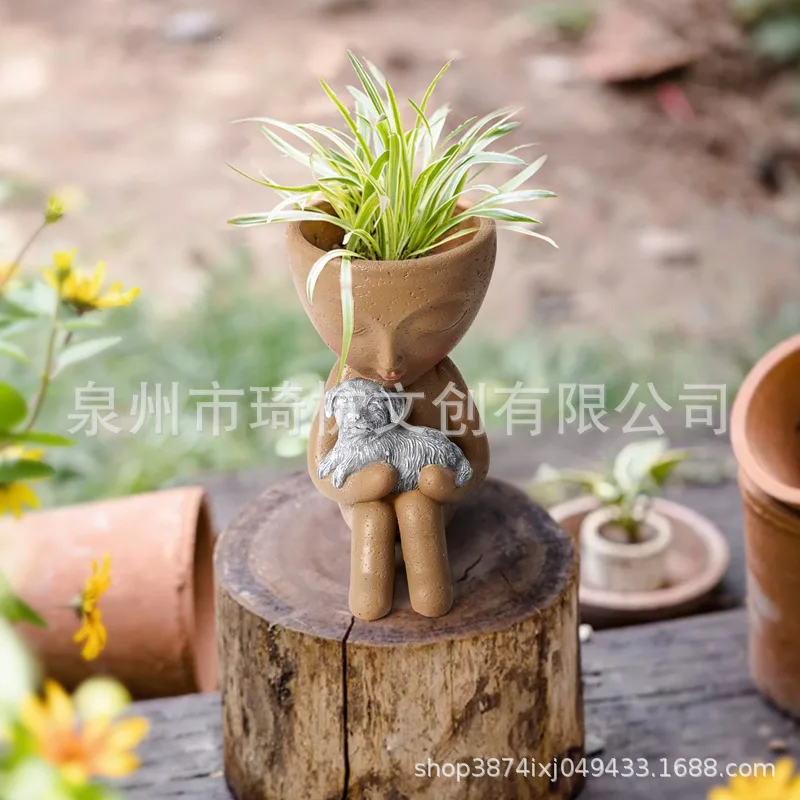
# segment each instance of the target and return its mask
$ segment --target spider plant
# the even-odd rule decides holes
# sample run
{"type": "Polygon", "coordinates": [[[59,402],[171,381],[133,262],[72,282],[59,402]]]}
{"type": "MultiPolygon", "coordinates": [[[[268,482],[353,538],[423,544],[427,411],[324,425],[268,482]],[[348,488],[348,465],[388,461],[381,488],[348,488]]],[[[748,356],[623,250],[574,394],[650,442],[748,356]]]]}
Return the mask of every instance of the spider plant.
{"type": "Polygon", "coordinates": [[[340,377],[349,351],[354,322],[351,264],[354,259],[399,260],[422,257],[438,246],[471,235],[477,228],[463,225],[475,216],[495,220],[499,226],[556,244],[530,227],[540,221],[510,206],[554,196],[552,192],[521,187],[542,167],[544,155],[530,164],[516,154],[521,148],[498,152],[489,148],[519,126],[513,111],[503,110],[466,120],[445,136],[447,105],[428,113],[429,100],[450,63],[438,72],[419,103],[409,100],[414,123],[405,129],[395,91],[372,63],[366,69],[355,55],[347,53],[361,87],[347,87],[355,102],[352,112],[323,79],[321,86],[344,120],[345,130],[312,123],[290,124],[266,117],[244,120],[258,123],[263,134],[282,154],[299,162],[311,173],[311,181],[300,186],[281,185],[259,172],[258,178],[237,170],[240,174],[275,191],[281,199],[270,211],[234,217],[230,223],[243,226],[324,219],[343,230],[341,247],[330,250],[317,260],[309,275],[306,288],[310,303],[318,277],[327,265],[339,258],[343,329],[340,377]],[[475,181],[489,166],[498,164],[519,167],[516,176],[499,186],[475,181]],[[480,195],[465,209],[466,193],[480,195]]]}

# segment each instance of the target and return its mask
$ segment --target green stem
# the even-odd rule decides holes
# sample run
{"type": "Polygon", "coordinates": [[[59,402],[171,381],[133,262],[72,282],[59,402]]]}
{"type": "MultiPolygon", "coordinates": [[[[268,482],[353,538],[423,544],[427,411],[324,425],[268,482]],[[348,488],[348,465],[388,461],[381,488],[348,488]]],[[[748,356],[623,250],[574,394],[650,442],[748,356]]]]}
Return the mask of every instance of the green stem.
{"type": "Polygon", "coordinates": [[[24,244],[16,256],[11,263],[7,272],[4,278],[0,279],[0,293],[8,281],[9,281],[14,270],[20,263],[36,239],[48,224],[46,221],[43,221],[24,244]]]}
{"type": "MultiPolygon", "coordinates": [[[[23,429],[23,433],[31,430],[41,412],[46,394],[53,376],[53,364],[55,355],[58,330],[58,317],[61,304],[61,298],[58,293],[52,318],[50,334],[49,334],[44,364],[41,377],[41,384],[28,420],[23,429]]],[[[62,347],[68,344],[72,334],[68,332],[65,338],[62,347]]]]}

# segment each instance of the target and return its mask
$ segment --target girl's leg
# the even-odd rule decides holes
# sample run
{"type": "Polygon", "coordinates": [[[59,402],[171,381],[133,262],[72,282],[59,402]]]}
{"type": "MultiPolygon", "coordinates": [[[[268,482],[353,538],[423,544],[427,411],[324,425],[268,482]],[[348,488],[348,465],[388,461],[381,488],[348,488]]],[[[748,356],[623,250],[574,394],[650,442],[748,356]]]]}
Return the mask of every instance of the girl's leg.
{"type": "Polygon", "coordinates": [[[414,610],[425,616],[432,617],[445,615],[453,605],[453,590],[448,559],[442,506],[416,490],[399,494],[395,500],[395,510],[399,527],[403,556],[406,568],[411,604],[414,610]]]}
{"type": "Polygon", "coordinates": [[[393,595],[395,565],[395,541],[397,526],[395,511],[391,504],[383,501],[356,504],[352,508],[351,535],[351,567],[349,597],[350,610],[356,618],[367,620],[374,620],[384,616],[391,611],[393,595]]]}

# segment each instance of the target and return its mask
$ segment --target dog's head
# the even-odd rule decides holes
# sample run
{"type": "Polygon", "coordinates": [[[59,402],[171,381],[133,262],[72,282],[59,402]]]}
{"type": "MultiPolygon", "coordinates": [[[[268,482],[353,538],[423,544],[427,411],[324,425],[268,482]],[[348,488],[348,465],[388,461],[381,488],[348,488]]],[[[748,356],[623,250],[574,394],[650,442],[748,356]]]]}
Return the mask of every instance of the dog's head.
{"type": "Polygon", "coordinates": [[[405,399],[403,395],[386,389],[377,383],[360,378],[356,378],[344,382],[329,390],[325,396],[325,414],[327,418],[335,417],[340,433],[365,433],[395,424],[403,419],[406,411],[405,399]]]}

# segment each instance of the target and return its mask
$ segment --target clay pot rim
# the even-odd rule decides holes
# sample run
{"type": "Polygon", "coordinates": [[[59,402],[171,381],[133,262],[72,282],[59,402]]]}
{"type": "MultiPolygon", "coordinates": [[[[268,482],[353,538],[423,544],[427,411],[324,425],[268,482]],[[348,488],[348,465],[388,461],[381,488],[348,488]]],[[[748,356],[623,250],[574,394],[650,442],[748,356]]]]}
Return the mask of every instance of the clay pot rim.
{"type": "Polygon", "coordinates": [[[736,458],[741,468],[756,486],[772,498],[795,508],[800,508],[800,488],[790,486],[776,479],[761,467],[752,450],[747,433],[747,424],[748,414],[754,395],[767,375],[788,357],[800,351],[800,333],[771,348],[756,364],[743,381],[731,410],[730,430],[732,447],[736,458]]]}
{"type": "Polygon", "coordinates": [[[581,547],[592,547],[595,552],[621,560],[639,561],[666,552],[673,541],[671,523],[668,517],[654,509],[649,510],[646,520],[655,530],[656,535],[650,539],[638,542],[618,542],[604,537],[601,532],[604,525],[615,520],[617,509],[612,506],[600,506],[587,513],[580,525],[581,547]]]}
{"type": "MultiPolygon", "coordinates": [[[[678,521],[696,532],[703,542],[709,555],[708,566],[704,571],[684,583],[650,591],[625,593],[591,588],[581,585],[578,593],[581,606],[606,612],[657,612],[672,608],[679,609],[711,592],[725,576],[730,562],[730,550],[725,538],[713,522],[687,506],[658,497],[653,499],[653,508],[668,519],[678,521]]],[[[591,495],[582,495],[552,507],[547,511],[559,525],[566,518],[589,513],[599,507],[599,502],[591,495]]]]}
{"type": "Polygon", "coordinates": [[[754,482],[749,474],[741,467],[736,478],[743,501],[748,509],[770,525],[777,526],[782,532],[796,536],[800,536],[800,509],[782,502],[767,494],[754,482]]]}
{"type": "MultiPolygon", "coordinates": [[[[396,268],[407,270],[427,270],[440,263],[443,257],[459,262],[471,252],[480,250],[495,233],[495,221],[487,218],[479,217],[470,217],[466,222],[470,227],[476,223],[478,228],[469,238],[444,251],[426,254],[417,258],[400,260],[353,260],[351,264],[353,271],[366,272],[392,270],[396,268]]],[[[294,249],[315,261],[327,252],[308,241],[303,232],[303,226],[309,221],[300,221],[287,224],[287,246],[294,249]]],[[[459,204],[458,209],[466,210],[467,206],[459,204]]],[[[337,263],[340,259],[334,259],[332,263],[337,263]]]]}
{"type": "Polygon", "coordinates": [[[187,487],[192,491],[189,495],[193,514],[186,516],[187,535],[192,543],[191,551],[192,567],[191,587],[186,594],[184,611],[189,628],[191,661],[189,668],[194,679],[197,692],[215,691],[219,685],[219,665],[216,647],[215,600],[213,553],[215,542],[213,519],[207,493],[203,487],[187,487]]]}

